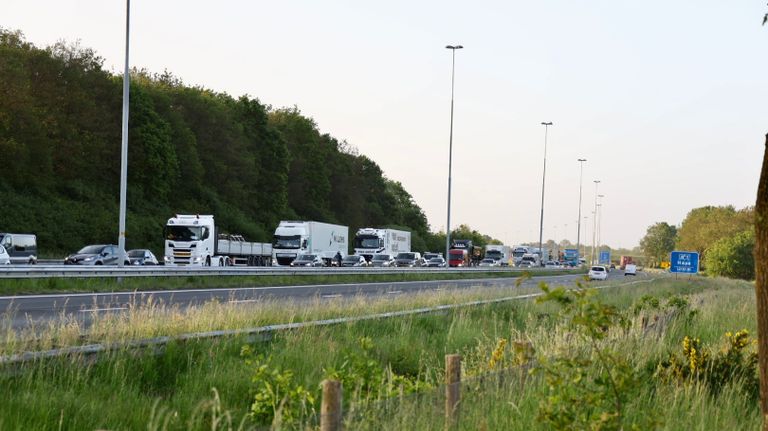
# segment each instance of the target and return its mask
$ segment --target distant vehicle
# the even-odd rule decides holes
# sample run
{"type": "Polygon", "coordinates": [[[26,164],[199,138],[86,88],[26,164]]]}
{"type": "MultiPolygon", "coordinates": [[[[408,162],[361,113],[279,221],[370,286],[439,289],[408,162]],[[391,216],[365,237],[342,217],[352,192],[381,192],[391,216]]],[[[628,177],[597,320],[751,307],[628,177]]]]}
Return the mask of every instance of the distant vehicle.
{"type": "Polygon", "coordinates": [[[349,255],[342,259],[342,267],[363,267],[368,266],[368,263],[364,256],[357,255],[349,255]]]}
{"type": "Polygon", "coordinates": [[[545,268],[559,268],[561,267],[559,263],[554,261],[548,261],[546,262],[545,263],[545,268]]]}
{"type": "Polygon", "coordinates": [[[394,255],[401,252],[411,252],[411,233],[406,231],[391,229],[361,228],[357,232],[354,239],[354,248],[355,254],[365,257],[366,261],[370,262],[375,254],[381,254],[381,253],[394,255]]]}
{"type": "Polygon", "coordinates": [[[32,234],[0,233],[0,243],[6,250],[12,263],[19,264],[37,264],[37,247],[36,236],[32,234]]]}
{"type": "Polygon", "coordinates": [[[164,264],[172,266],[224,266],[233,265],[266,266],[270,265],[272,252],[271,243],[258,243],[246,241],[241,235],[218,234],[213,215],[185,215],[177,214],[173,217],[169,218],[164,229],[164,264]]]}
{"type": "Polygon", "coordinates": [[[288,266],[298,255],[305,254],[318,255],[329,267],[338,254],[343,258],[348,252],[349,227],[345,226],[312,221],[281,221],[274,233],[273,248],[273,265],[282,266],[288,266]]]}
{"type": "Polygon", "coordinates": [[[528,268],[535,267],[540,267],[540,262],[539,255],[532,253],[528,253],[523,255],[517,267],[524,267],[528,268]]]}
{"type": "Polygon", "coordinates": [[[514,264],[513,252],[511,247],[504,245],[486,245],[485,254],[485,258],[491,258],[499,262],[500,266],[510,266],[514,264]]]}
{"type": "Polygon", "coordinates": [[[158,265],[159,263],[156,257],[150,250],[146,249],[136,249],[128,251],[128,255],[131,265],[158,265]]]}
{"type": "Polygon", "coordinates": [[[448,262],[450,267],[461,267],[470,266],[471,260],[469,252],[465,249],[449,249],[449,255],[448,262]]]}
{"type": "Polygon", "coordinates": [[[634,264],[634,262],[632,256],[621,256],[619,265],[620,269],[625,269],[627,264],[634,264]]]}
{"type": "Polygon", "coordinates": [[[11,263],[9,254],[7,252],[3,246],[0,246],[0,265],[8,265],[11,263]]]}
{"type": "Polygon", "coordinates": [[[425,261],[429,262],[432,259],[436,257],[443,257],[441,253],[426,252],[422,255],[425,260],[425,261]]]}
{"type": "Polygon", "coordinates": [[[389,254],[377,254],[372,257],[371,262],[371,266],[376,267],[396,267],[396,261],[394,256],[389,254]]]}
{"type": "Polygon", "coordinates": [[[301,254],[295,259],[291,262],[290,267],[321,267],[326,266],[326,262],[323,258],[318,255],[314,254],[301,254]]]}
{"type": "Polygon", "coordinates": [[[424,262],[419,252],[401,252],[396,257],[396,267],[420,267],[424,265],[424,262]]]}
{"type": "Polygon", "coordinates": [[[450,263],[454,258],[449,258],[449,263],[452,266],[467,266],[476,265],[483,259],[484,255],[484,251],[482,247],[474,246],[472,240],[460,239],[454,239],[450,248],[453,250],[463,250],[467,252],[468,262],[462,265],[454,265],[450,263]]]}
{"type": "Polygon", "coordinates": [[[516,246],[512,251],[513,263],[515,266],[519,266],[523,256],[526,254],[530,254],[531,252],[530,248],[526,246],[516,246]]]}
{"type": "Polygon", "coordinates": [[[629,275],[636,276],[637,268],[638,267],[634,264],[629,264],[625,265],[624,274],[625,276],[629,275]]]}
{"type": "Polygon", "coordinates": [[[589,280],[607,280],[608,272],[604,266],[592,266],[589,272],[588,271],[588,276],[589,280]]]}
{"type": "Polygon", "coordinates": [[[485,258],[479,262],[478,266],[483,267],[496,267],[501,266],[500,262],[492,258],[485,258]]]}
{"type": "Polygon", "coordinates": [[[65,264],[82,265],[93,265],[97,266],[106,265],[118,265],[122,259],[123,265],[130,265],[130,261],[126,252],[122,250],[116,245],[111,244],[107,245],[90,245],[83,248],[77,252],[66,257],[64,261],[65,264]]]}
{"type": "Polygon", "coordinates": [[[427,266],[430,267],[446,267],[446,263],[445,259],[441,256],[437,256],[432,258],[427,261],[427,266]]]}

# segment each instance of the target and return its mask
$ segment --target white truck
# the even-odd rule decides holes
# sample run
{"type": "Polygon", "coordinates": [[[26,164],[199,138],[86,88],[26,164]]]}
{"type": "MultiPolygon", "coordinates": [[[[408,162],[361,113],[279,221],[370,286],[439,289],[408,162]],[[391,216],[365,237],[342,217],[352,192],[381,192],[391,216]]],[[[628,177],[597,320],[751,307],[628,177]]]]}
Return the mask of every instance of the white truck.
{"type": "Polygon", "coordinates": [[[500,266],[510,266],[514,264],[513,256],[511,247],[504,245],[492,245],[488,244],[490,245],[486,245],[485,258],[492,258],[494,261],[499,262],[500,266]]]}
{"type": "Polygon", "coordinates": [[[164,232],[165,241],[164,248],[164,264],[172,266],[227,266],[231,265],[248,266],[270,266],[272,257],[272,248],[270,243],[262,243],[248,242],[240,235],[232,235],[218,234],[213,215],[177,215],[168,219],[164,232]]]}
{"type": "Polygon", "coordinates": [[[530,247],[518,245],[519,246],[515,246],[512,252],[513,260],[514,265],[517,266],[521,263],[522,257],[526,254],[532,253],[530,247]]]}
{"type": "Polygon", "coordinates": [[[535,268],[541,266],[541,262],[540,257],[538,253],[527,253],[522,256],[519,264],[516,266],[523,268],[535,268]]]}
{"type": "Polygon", "coordinates": [[[331,265],[338,253],[342,258],[346,256],[348,252],[349,227],[312,221],[281,221],[275,231],[272,247],[272,264],[276,266],[289,266],[298,255],[305,254],[314,254],[319,256],[325,261],[327,265],[331,265]]]}
{"type": "Polygon", "coordinates": [[[357,231],[354,241],[354,246],[355,254],[365,257],[366,261],[370,262],[374,255],[379,254],[388,254],[394,256],[401,252],[411,252],[411,232],[391,229],[361,228],[357,231]]]}

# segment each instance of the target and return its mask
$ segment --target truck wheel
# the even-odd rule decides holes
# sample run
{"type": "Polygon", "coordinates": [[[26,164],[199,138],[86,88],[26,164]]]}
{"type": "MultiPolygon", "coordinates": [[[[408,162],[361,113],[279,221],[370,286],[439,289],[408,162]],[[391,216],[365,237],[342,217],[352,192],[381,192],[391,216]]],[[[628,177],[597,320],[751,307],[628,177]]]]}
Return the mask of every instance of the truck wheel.
{"type": "Polygon", "coordinates": [[[211,265],[211,260],[209,255],[208,257],[206,257],[205,265],[206,267],[210,267],[211,265]]]}

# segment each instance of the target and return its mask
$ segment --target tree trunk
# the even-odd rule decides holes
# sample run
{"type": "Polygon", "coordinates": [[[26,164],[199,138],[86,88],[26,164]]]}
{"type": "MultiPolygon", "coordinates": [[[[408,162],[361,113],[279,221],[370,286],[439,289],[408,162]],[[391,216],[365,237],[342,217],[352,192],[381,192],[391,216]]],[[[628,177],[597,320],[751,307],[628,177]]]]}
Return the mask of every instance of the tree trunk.
{"type": "Polygon", "coordinates": [[[756,282],[755,286],[757,310],[758,346],[760,383],[760,400],[763,417],[763,430],[768,431],[768,133],[766,139],[764,156],[756,201],[755,222],[756,239],[755,252],[755,260],[756,282]]]}

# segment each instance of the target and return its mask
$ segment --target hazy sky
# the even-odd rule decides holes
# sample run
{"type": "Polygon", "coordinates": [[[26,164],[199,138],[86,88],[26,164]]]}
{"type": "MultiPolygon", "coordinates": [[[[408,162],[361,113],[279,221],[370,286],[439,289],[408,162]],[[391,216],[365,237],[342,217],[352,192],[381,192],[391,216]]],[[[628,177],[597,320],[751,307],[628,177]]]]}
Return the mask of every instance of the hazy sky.
{"type": "MultiPolygon", "coordinates": [[[[742,207],[754,202],[768,121],[768,29],[759,25],[767,8],[765,0],[727,1],[713,0],[473,1],[222,1],[132,1],[131,65],[159,73],[167,69],[189,84],[200,85],[237,96],[246,93],[276,107],[297,105],[304,114],[314,118],[322,131],[349,142],[378,163],[389,178],[401,181],[426,213],[433,229],[445,229],[451,56],[445,44],[461,44],[466,48],[457,52],[452,226],[463,222],[510,243],[538,240],[544,135],[542,121],[554,121],[549,133],[544,236],[575,241],[578,204],[579,157],[585,158],[583,216],[591,216],[595,195],[594,179],[599,179],[603,203],[602,241],[614,246],[634,246],[653,222],[680,223],[690,209],[708,204],[742,207]]],[[[0,26],[24,32],[28,40],[42,47],[64,38],[94,49],[105,58],[105,67],[119,72],[123,66],[125,2],[97,0],[0,0],[0,26]]]]}

